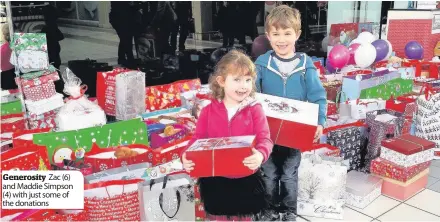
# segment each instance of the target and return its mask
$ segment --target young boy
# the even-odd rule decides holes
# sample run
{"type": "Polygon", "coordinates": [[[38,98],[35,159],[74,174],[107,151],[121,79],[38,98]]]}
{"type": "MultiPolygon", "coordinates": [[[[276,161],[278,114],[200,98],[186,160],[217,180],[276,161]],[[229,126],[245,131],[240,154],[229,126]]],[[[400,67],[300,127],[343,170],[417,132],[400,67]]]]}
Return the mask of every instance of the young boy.
{"type": "MultiPolygon", "coordinates": [[[[319,113],[318,128],[315,135],[315,142],[321,137],[324,126],[326,122],[326,111],[327,107],[326,92],[321,83],[316,69],[311,59],[304,53],[295,52],[295,43],[300,36],[301,32],[301,23],[300,14],[297,9],[293,9],[285,5],[281,5],[273,9],[267,17],[265,27],[267,36],[273,49],[258,57],[256,62],[257,70],[257,87],[258,91],[266,94],[319,104],[319,113]]],[[[272,153],[269,159],[262,167],[264,174],[264,178],[271,206],[269,210],[263,214],[261,219],[267,221],[276,221],[282,219],[285,221],[295,221],[297,212],[298,172],[297,172],[301,158],[301,154],[299,150],[275,145],[272,153]]],[[[292,135],[293,139],[302,135],[292,135]]]]}

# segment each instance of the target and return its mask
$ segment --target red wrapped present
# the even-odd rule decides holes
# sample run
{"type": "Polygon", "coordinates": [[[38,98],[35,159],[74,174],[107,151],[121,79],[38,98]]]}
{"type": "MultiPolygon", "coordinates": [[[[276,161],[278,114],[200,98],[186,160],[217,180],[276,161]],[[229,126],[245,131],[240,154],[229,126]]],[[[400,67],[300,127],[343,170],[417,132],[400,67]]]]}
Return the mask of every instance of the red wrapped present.
{"type": "Polygon", "coordinates": [[[255,136],[238,136],[236,137],[202,139],[195,141],[186,151],[186,158],[193,161],[195,164],[194,169],[189,173],[193,177],[201,177],[224,176],[246,176],[255,172],[251,170],[243,164],[243,160],[247,157],[252,155],[252,149],[255,145],[255,136]]]}
{"type": "MultiPolygon", "coordinates": [[[[93,143],[91,150],[85,154],[84,159],[84,164],[90,164],[92,168],[94,173],[106,170],[139,163],[148,162],[152,163],[153,155],[151,148],[145,145],[139,144],[135,144],[127,145],[111,148],[105,148],[101,149],[96,143],[93,143]]],[[[61,162],[55,158],[59,158],[55,155],[53,162],[58,163],[61,162]]]]}
{"type": "Polygon", "coordinates": [[[29,125],[29,129],[33,129],[52,128],[56,128],[56,121],[55,121],[57,113],[58,113],[59,109],[55,109],[57,110],[52,110],[48,112],[39,115],[33,114],[35,113],[28,112],[26,116],[29,125]]]}
{"type": "Polygon", "coordinates": [[[425,139],[410,135],[411,134],[401,135],[401,136],[386,140],[382,140],[382,146],[380,154],[380,157],[396,164],[404,167],[408,167],[412,166],[429,161],[433,159],[434,150],[436,143],[425,139]]]}
{"type": "Polygon", "coordinates": [[[45,133],[51,131],[51,128],[43,128],[41,129],[21,130],[13,133],[12,139],[13,147],[30,147],[34,146],[33,139],[33,134],[41,133],[45,133]]]}
{"type": "Polygon", "coordinates": [[[200,90],[201,86],[201,84],[200,79],[196,78],[198,79],[184,80],[182,80],[171,83],[173,84],[177,87],[178,91],[182,93],[194,90],[200,90]]]}
{"type": "Polygon", "coordinates": [[[182,104],[180,96],[180,90],[176,84],[168,84],[164,85],[152,86],[146,88],[146,111],[154,111],[166,109],[171,108],[180,107],[182,104]]]}
{"type": "Polygon", "coordinates": [[[33,101],[36,101],[50,98],[56,94],[55,86],[54,81],[56,81],[60,79],[58,74],[55,70],[55,72],[32,79],[28,79],[16,78],[16,80],[17,84],[21,84],[25,98],[25,99],[33,101]]]}
{"type": "Polygon", "coordinates": [[[336,103],[332,101],[327,100],[327,116],[336,115],[338,113],[338,109],[336,103]]]}
{"type": "MultiPolygon", "coordinates": [[[[384,108],[388,109],[403,113],[403,114],[405,117],[406,118],[412,118],[414,113],[416,112],[417,106],[415,102],[407,102],[411,100],[410,98],[404,99],[402,100],[404,101],[397,99],[396,101],[392,96],[390,99],[386,101],[386,107],[384,108]]],[[[401,98],[403,97],[398,97],[401,98]]]]}
{"type": "Polygon", "coordinates": [[[440,63],[430,61],[414,60],[406,60],[402,62],[402,67],[414,67],[415,69],[415,77],[430,78],[432,78],[436,79],[440,78],[440,63]]]}
{"type": "Polygon", "coordinates": [[[262,105],[268,121],[272,141],[278,145],[301,150],[303,152],[311,149],[318,123],[318,113],[319,105],[290,99],[273,96],[265,94],[257,93],[256,97],[262,105]],[[302,135],[293,139],[292,139],[292,135],[302,135]]]}
{"type": "Polygon", "coordinates": [[[188,135],[188,136],[170,143],[163,145],[163,146],[153,150],[153,161],[152,159],[153,166],[166,163],[171,161],[175,159],[179,159],[182,152],[187,146],[189,141],[192,137],[192,135],[188,135]]]}
{"type": "Polygon", "coordinates": [[[398,181],[405,182],[411,179],[426,169],[429,168],[431,161],[429,161],[414,165],[409,167],[405,167],[398,165],[395,163],[382,158],[378,157],[371,162],[370,169],[371,173],[388,178],[390,178],[398,181]]]}
{"type": "Polygon", "coordinates": [[[0,117],[1,119],[1,133],[10,132],[14,132],[18,131],[23,130],[26,128],[26,125],[24,117],[24,113],[20,113],[16,114],[3,115],[0,117]]]}
{"type": "Polygon", "coordinates": [[[39,146],[35,145],[33,146],[24,148],[16,147],[3,153],[2,152],[0,156],[1,162],[1,170],[46,170],[50,169],[50,166],[48,158],[47,149],[43,146],[39,146]]]}

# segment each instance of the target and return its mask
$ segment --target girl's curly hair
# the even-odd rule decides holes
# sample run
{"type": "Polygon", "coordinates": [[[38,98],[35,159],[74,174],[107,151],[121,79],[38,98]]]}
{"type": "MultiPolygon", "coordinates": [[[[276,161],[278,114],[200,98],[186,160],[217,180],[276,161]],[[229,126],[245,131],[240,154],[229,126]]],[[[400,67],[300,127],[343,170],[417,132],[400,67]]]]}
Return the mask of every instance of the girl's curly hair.
{"type": "Polygon", "coordinates": [[[215,68],[215,72],[211,76],[209,80],[210,88],[212,92],[212,96],[217,99],[223,100],[225,95],[223,87],[221,87],[217,81],[217,77],[222,77],[224,81],[228,75],[247,75],[251,76],[254,82],[250,96],[254,97],[256,90],[255,79],[256,81],[256,67],[252,61],[247,55],[240,51],[235,49],[230,51],[220,59],[215,68]]]}

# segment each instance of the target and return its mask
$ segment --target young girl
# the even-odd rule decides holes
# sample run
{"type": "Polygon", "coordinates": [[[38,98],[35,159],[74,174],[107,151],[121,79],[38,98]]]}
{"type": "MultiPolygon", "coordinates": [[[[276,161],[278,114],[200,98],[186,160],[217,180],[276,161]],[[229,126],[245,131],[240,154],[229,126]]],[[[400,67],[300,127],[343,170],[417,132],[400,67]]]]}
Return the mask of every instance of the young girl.
{"type": "MultiPolygon", "coordinates": [[[[257,169],[268,159],[274,144],[271,140],[267,120],[261,105],[254,100],[256,72],[255,66],[248,56],[236,50],[232,50],[224,56],[218,63],[215,71],[210,80],[210,86],[214,99],[209,105],[202,109],[198,120],[195,134],[189,144],[190,145],[199,139],[251,135],[256,135],[256,144],[252,155],[243,160],[243,164],[252,170],[257,170],[254,174],[243,177],[211,177],[199,179],[200,192],[206,213],[211,220],[247,220],[255,217],[268,206],[265,194],[265,188],[261,171],[257,169]]],[[[182,157],[184,169],[189,172],[194,169],[195,163],[186,158],[185,152],[182,157]]]]}

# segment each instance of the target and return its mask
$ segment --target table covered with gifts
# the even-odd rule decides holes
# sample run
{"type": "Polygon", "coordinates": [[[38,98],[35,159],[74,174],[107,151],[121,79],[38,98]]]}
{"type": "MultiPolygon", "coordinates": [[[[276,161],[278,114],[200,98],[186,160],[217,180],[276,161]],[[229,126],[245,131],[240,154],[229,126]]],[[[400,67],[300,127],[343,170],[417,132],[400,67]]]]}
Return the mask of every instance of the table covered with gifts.
{"type": "MultiPolygon", "coordinates": [[[[16,33],[13,40],[14,62],[20,73],[16,79],[18,90],[1,90],[1,170],[61,170],[80,171],[84,177],[84,209],[77,212],[44,209],[36,210],[1,210],[2,221],[32,220],[71,221],[114,221],[207,221],[197,182],[198,178],[233,175],[244,176],[257,172],[242,165],[243,159],[251,155],[257,142],[256,135],[200,139],[189,144],[194,135],[201,110],[212,102],[210,86],[201,83],[200,79],[184,79],[161,85],[149,86],[147,74],[141,70],[117,67],[111,70],[96,72],[96,86],[88,86],[71,69],[57,70],[48,63],[46,36],[38,34],[16,33]],[[197,166],[189,173],[183,169],[181,158],[183,151],[197,166]],[[116,195],[109,194],[103,199],[101,194],[110,186],[121,191],[116,195]],[[56,92],[54,81],[63,81],[64,92],[56,92]],[[89,93],[97,98],[88,97],[89,93]]],[[[440,157],[440,63],[410,57],[401,59],[390,54],[369,63],[360,58],[346,61],[343,65],[329,56],[326,63],[324,58],[313,58],[322,84],[327,93],[326,120],[321,138],[314,142],[320,111],[319,105],[306,101],[300,101],[257,92],[255,98],[262,106],[269,126],[270,138],[274,144],[300,150],[302,158],[298,171],[298,215],[343,220],[345,206],[363,209],[381,195],[404,201],[426,187],[431,161],[440,157]]],[[[356,38],[371,29],[370,23],[354,24],[332,26],[332,33],[339,33],[342,27],[350,27],[354,30],[349,39],[332,41],[330,54],[343,53],[335,50],[342,47],[349,47],[356,38]]]]}

